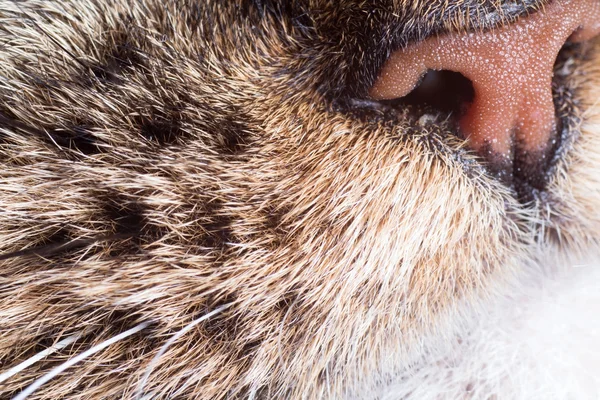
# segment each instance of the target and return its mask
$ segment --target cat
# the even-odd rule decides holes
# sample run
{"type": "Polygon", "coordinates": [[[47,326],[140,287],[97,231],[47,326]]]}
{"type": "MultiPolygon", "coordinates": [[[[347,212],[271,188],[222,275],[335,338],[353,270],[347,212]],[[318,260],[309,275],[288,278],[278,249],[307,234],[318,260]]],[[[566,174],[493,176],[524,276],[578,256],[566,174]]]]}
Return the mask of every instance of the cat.
{"type": "Polygon", "coordinates": [[[600,392],[598,341],[600,218],[600,39],[567,40],[552,66],[553,143],[540,156],[513,136],[489,136],[479,146],[463,121],[479,100],[478,83],[454,71],[420,73],[405,93],[378,97],[394,55],[441,38],[478,36],[543,19],[557,8],[595,7],[595,0],[294,1],[260,0],[0,0],[0,397],[20,399],[230,399],[476,399],[597,398],[600,392]],[[494,158],[493,139],[506,140],[514,154],[509,165],[494,158]]]}

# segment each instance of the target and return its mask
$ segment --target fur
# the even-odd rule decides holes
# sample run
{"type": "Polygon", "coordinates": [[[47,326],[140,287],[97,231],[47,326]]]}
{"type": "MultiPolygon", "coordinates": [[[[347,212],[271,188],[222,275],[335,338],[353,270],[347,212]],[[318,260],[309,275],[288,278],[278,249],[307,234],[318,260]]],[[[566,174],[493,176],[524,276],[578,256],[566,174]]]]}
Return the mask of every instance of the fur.
{"type": "MultiPolygon", "coordinates": [[[[415,113],[409,108],[383,111],[360,101],[389,53],[409,42],[447,30],[488,28],[508,22],[544,6],[544,2],[468,1],[319,1],[55,0],[0,1],[0,364],[3,372],[62,342],[57,349],[0,384],[1,398],[14,396],[55,368],[89,350],[87,357],[42,385],[29,397],[37,399],[146,398],[460,398],[512,398],[504,389],[533,393],[508,367],[544,366],[543,362],[563,358],[538,358],[530,351],[517,361],[521,342],[502,341],[500,326],[519,331],[518,317],[508,312],[522,297],[508,295],[514,288],[536,297],[522,319],[543,318],[544,295],[536,276],[556,283],[557,302],[564,284],[572,304],[580,283],[597,300],[585,270],[567,268],[582,255],[598,252],[600,192],[600,140],[598,104],[600,47],[596,41],[572,57],[574,65],[557,100],[571,135],[548,189],[529,204],[492,176],[456,135],[444,115],[415,113]],[[487,361],[468,359],[480,352],[482,357],[503,353],[502,370],[484,378],[477,373],[487,361]],[[457,377],[447,378],[446,362],[457,364],[457,377]],[[579,136],[581,116],[587,123],[579,136]]],[[[598,381],[590,379],[591,394],[598,390],[598,381]]]]}

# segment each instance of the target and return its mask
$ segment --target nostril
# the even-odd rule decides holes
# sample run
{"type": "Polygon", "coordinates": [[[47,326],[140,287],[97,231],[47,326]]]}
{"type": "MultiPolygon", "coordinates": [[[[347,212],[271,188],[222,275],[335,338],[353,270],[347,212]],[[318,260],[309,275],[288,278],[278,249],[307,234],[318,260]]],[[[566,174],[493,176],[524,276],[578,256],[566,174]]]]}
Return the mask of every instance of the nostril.
{"type": "Polygon", "coordinates": [[[475,94],[472,82],[460,73],[446,70],[428,70],[418,85],[407,95],[401,99],[400,104],[415,106],[419,108],[426,109],[452,115],[457,118],[464,115],[467,111],[470,104],[473,102],[475,94]]]}
{"type": "Polygon", "coordinates": [[[547,170],[557,136],[556,113],[553,100],[552,87],[554,66],[558,53],[568,39],[575,40],[588,39],[600,33],[600,2],[596,0],[556,0],[541,11],[511,25],[485,32],[446,35],[429,39],[392,54],[370,92],[371,97],[377,100],[405,97],[413,101],[439,104],[461,114],[459,125],[462,136],[466,137],[471,148],[487,160],[491,170],[510,183],[515,176],[528,180],[537,187],[545,180],[539,177],[547,170]],[[452,86],[456,81],[448,72],[428,73],[419,86],[420,80],[427,70],[454,71],[472,83],[472,96],[466,101],[460,97],[466,92],[452,86]],[[434,97],[448,96],[449,100],[440,101],[434,97]]]}

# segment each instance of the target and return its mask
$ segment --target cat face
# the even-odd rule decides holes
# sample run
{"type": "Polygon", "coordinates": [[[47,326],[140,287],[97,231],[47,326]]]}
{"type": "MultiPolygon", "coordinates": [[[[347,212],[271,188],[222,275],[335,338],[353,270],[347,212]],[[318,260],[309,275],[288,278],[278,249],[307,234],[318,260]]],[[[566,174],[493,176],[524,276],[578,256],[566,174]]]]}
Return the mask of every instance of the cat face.
{"type": "Polygon", "coordinates": [[[598,249],[600,176],[594,172],[600,160],[597,106],[600,84],[598,39],[565,46],[558,56],[551,85],[557,123],[557,141],[536,185],[512,172],[500,175],[492,162],[471,145],[459,122],[478,93],[464,76],[445,72],[436,75],[438,89],[422,89],[397,99],[380,99],[372,93],[391,55],[434,38],[513,26],[550,8],[548,2],[392,1],[299,2],[95,1],[0,1],[0,152],[3,164],[0,174],[0,261],[4,288],[0,300],[0,328],[2,364],[12,368],[58,342],[48,356],[0,380],[2,394],[13,395],[87,349],[99,350],[34,391],[44,398],[144,397],[332,397],[351,396],[403,369],[421,355],[423,338],[453,336],[439,328],[443,322],[458,327],[462,308],[492,294],[493,287],[546,252],[563,256],[598,249]]]}

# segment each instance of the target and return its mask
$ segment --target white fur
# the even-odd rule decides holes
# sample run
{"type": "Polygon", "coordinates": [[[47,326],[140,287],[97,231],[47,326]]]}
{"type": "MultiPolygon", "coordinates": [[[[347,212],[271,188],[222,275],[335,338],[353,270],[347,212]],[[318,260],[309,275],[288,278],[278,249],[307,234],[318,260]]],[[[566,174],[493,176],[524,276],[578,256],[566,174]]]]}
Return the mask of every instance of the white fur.
{"type": "Polygon", "coordinates": [[[412,367],[375,395],[386,400],[399,399],[528,399],[600,399],[600,256],[584,262],[572,262],[557,266],[547,264],[541,269],[532,268],[521,276],[500,296],[471,314],[472,326],[461,334],[460,340],[449,341],[428,353],[418,366],[412,367]]]}

